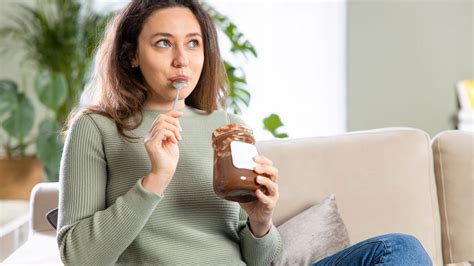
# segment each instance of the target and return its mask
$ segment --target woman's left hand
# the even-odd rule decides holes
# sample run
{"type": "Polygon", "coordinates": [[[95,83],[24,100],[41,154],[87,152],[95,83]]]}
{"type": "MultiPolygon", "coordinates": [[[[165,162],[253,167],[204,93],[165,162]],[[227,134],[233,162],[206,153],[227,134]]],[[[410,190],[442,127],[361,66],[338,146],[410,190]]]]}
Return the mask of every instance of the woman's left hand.
{"type": "Polygon", "coordinates": [[[240,205],[246,212],[248,216],[252,233],[257,237],[262,237],[269,231],[273,223],[272,220],[273,211],[279,198],[278,183],[277,185],[278,177],[278,169],[274,167],[272,161],[261,155],[252,159],[260,165],[254,168],[254,170],[259,175],[256,180],[256,182],[265,188],[267,192],[266,194],[259,189],[256,190],[256,194],[257,200],[246,203],[240,203],[240,205]]]}

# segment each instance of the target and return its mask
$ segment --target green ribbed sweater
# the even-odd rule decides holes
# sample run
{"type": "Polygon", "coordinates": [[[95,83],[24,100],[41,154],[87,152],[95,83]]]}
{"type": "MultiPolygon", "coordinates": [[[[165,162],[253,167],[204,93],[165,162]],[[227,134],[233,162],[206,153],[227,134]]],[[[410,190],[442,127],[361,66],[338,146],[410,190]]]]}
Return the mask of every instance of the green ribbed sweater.
{"type": "MultiPolygon", "coordinates": [[[[59,219],[57,239],[62,261],[67,264],[82,265],[86,264],[103,265],[117,264],[192,265],[268,265],[281,249],[281,239],[274,225],[264,237],[258,238],[253,236],[246,222],[247,216],[237,203],[220,199],[214,194],[212,185],[213,155],[211,136],[213,129],[229,123],[243,123],[238,117],[223,111],[216,111],[210,114],[187,106],[180,121],[183,140],[179,142],[180,157],[175,174],[162,198],[141,186],[141,179],[150,172],[151,166],[143,141],[129,142],[118,134],[115,124],[108,118],[95,114],[83,115],[73,123],[68,133],[61,162],[60,177],[59,219]]],[[[131,133],[142,138],[161,111],[145,110],[142,125],[131,133]]]]}

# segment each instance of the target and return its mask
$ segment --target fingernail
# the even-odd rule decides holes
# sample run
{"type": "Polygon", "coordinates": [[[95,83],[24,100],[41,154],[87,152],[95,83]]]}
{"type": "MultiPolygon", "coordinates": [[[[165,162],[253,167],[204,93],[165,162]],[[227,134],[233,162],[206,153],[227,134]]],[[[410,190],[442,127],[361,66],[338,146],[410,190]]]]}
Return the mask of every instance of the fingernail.
{"type": "Polygon", "coordinates": [[[180,127],[180,132],[184,131],[183,130],[181,126],[180,127]]]}
{"type": "Polygon", "coordinates": [[[262,181],[262,177],[261,176],[257,176],[257,181],[262,181]]]}

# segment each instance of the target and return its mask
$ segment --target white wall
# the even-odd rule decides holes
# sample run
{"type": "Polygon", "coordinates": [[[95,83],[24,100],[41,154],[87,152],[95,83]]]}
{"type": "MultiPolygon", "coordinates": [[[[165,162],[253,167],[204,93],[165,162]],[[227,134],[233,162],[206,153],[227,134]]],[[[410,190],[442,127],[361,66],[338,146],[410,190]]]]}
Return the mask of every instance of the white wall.
{"type": "MultiPolygon", "coordinates": [[[[285,130],[292,138],[334,134],[344,132],[346,123],[345,112],[345,1],[278,1],[274,0],[246,1],[240,0],[228,1],[210,0],[209,3],[232,20],[256,48],[259,58],[252,59],[243,65],[247,75],[249,89],[252,95],[251,107],[245,111],[243,118],[253,127],[257,139],[268,139],[272,136],[263,130],[263,118],[273,113],[279,114],[285,126],[285,130]]],[[[224,57],[231,58],[226,48],[230,47],[225,37],[221,36],[224,57]]]]}
{"type": "Polygon", "coordinates": [[[456,128],[457,103],[455,85],[458,81],[464,79],[474,79],[474,0],[443,0],[433,1],[405,0],[401,1],[385,0],[374,1],[350,0],[348,7],[348,130],[355,130],[394,126],[405,126],[419,128],[433,136],[443,130],[456,128]]]}

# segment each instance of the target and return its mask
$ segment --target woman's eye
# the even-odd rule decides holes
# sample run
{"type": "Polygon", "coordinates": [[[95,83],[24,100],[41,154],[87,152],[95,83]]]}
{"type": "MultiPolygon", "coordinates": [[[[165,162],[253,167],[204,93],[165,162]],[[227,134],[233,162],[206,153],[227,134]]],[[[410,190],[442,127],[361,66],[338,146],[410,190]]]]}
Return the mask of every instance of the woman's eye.
{"type": "Polygon", "coordinates": [[[195,47],[199,46],[199,41],[197,40],[194,40],[190,41],[191,46],[190,44],[190,46],[194,48],[195,47]]]}
{"type": "Polygon", "coordinates": [[[156,42],[155,46],[160,47],[167,47],[165,46],[170,45],[170,42],[166,40],[158,40],[160,41],[156,42]]]}
{"type": "MultiPolygon", "coordinates": [[[[171,46],[171,43],[167,40],[160,40],[154,44],[156,45],[154,46],[159,47],[167,47],[171,46]]],[[[199,41],[197,40],[191,40],[189,43],[189,47],[194,48],[199,46],[199,41]]]]}

